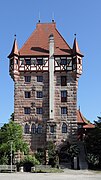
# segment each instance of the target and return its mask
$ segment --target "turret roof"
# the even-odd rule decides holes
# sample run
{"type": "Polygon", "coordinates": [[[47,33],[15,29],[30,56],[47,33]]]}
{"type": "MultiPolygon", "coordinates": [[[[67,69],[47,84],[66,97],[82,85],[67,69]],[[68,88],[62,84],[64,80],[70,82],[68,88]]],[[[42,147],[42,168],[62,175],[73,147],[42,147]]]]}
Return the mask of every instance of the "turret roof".
{"type": "Polygon", "coordinates": [[[84,129],[89,128],[94,128],[96,126],[94,125],[84,117],[80,111],[81,110],[77,110],[77,123],[83,125],[83,127],[84,129]]]}
{"type": "Polygon", "coordinates": [[[13,46],[11,52],[8,57],[9,58],[13,56],[14,55],[19,55],[18,50],[18,46],[16,38],[14,40],[13,46]]]}
{"type": "Polygon", "coordinates": [[[80,51],[76,37],[75,37],[73,45],[73,54],[76,55],[77,54],[81,56],[82,58],[83,56],[83,55],[80,51]]]}

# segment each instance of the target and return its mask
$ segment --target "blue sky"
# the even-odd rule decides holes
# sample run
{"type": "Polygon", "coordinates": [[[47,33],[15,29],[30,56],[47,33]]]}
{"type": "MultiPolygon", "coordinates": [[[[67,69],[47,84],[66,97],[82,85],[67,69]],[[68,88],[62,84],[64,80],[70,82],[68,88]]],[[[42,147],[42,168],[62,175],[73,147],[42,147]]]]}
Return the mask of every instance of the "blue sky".
{"type": "Polygon", "coordinates": [[[38,21],[39,14],[40,12],[40,18],[41,22],[51,22],[52,18],[52,14],[54,13],[54,19],[56,23],[57,28],[62,35],[70,46],[72,47],[75,32],[77,35],[77,39],[81,50],[84,55],[83,62],[83,73],[79,80],[78,89],[78,106],[80,105],[83,115],[88,119],[93,122],[93,120],[97,119],[97,116],[101,116],[101,77],[100,79],[101,73],[101,13],[101,1],[99,0],[38,0],[16,0],[18,1],[10,0],[0,0],[0,77],[1,75],[0,82],[0,123],[7,122],[11,114],[14,110],[13,106],[14,98],[13,100],[14,90],[14,85],[12,80],[9,75],[9,61],[7,57],[11,50],[14,38],[14,34],[16,34],[19,48],[20,48],[34,30],[38,21]]]}

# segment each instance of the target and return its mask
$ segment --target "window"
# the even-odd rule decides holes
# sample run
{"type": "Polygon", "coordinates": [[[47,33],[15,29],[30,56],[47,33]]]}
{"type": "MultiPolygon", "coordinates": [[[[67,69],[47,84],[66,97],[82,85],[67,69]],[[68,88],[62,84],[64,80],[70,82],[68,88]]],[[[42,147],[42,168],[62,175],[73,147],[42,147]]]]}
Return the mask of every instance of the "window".
{"type": "Polygon", "coordinates": [[[15,63],[18,64],[18,59],[16,59],[15,63]]]}
{"type": "Polygon", "coordinates": [[[27,65],[31,65],[31,60],[29,59],[25,59],[25,64],[27,65]]]}
{"type": "Polygon", "coordinates": [[[29,83],[30,81],[31,83],[31,76],[25,76],[25,82],[29,83]]]}
{"type": "Polygon", "coordinates": [[[24,114],[30,114],[31,111],[29,107],[25,107],[24,110],[24,114]]]}
{"type": "Polygon", "coordinates": [[[82,125],[78,125],[78,129],[80,129],[84,127],[82,125]]]}
{"type": "Polygon", "coordinates": [[[43,59],[37,59],[37,64],[39,65],[43,65],[43,59]]]}
{"type": "Polygon", "coordinates": [[[62,133],[67,133],[67,127],[66,123],[63,123],[62,128],[62,133]]]}
{"type": "Polygon", "coordinates": [[[25,91],[25,98],[30,98],[30,92],[29,91],[25,91]]]}
{"type": "Polygon", "coordinates": [[[43,112],[42,108],[37,108],[36,111],[37,114],[42,114],[43,112]]]}
{"type": "Polygon", "coordinates": [[[37,91],[37,98],[42,98],[43,96],[43,92],[41,91],[37,91]]]}
{"type": "Polygon", "coordinates": [[[61,114],[67,114],[67,107],[61,107],[61,114]]]}
{"type": "Polygon", "coordinates": [[[61,102],[66,102],[67,100],[67,92],[68,91],[64,90],[62,91],[61,92],[61,102]]]}
{"type": "Polygon", "coordinates": [[[10,61],[10,65],[14,65],[14,60],[12,58],[10,61]]]}
{"type": "Polygon", "coordinates": [[[61,86],[66,86],[67,84],[67,77],[65,76],[61,76],[61,86]]]}
{"type": "Polygon", "coordinates": [[[34,124],[32,124],[31,129],[31,133],[34,134],[36,133],[36,125],[34,124]]]}
{"type": "Polygon", "coordinates": [[[61,59],[61,65],[67,65],[67,60],[65,59],[61,59]]]}
{"type": "Polygon", "coordinates": [[[55,127],[56,126],[52,125],[50,127],[50,132],[53,133],[55,132],[55,127]]]}
{"type": "Polygon", "coordinates": [[[24,134],[29,134],[29,131],[30,127],[26,122],[25,127],[24,131],[26,133],[24,134]]]}
{"type": "Polygon", "coordinates": [[[82,59],[78,58],[78,63],[81,64],[81,60],[82,59]]]}
{"type": "Polygon", "coordinates": [[[37,129],[37,133],[40,134],[42,133],[42,126],[43,125],[39,124],[37,129]]]}
{"type": "Polygon", "coordinates": [[[37,82],[43,82],[43,76],[37,76],[37,82]]]}

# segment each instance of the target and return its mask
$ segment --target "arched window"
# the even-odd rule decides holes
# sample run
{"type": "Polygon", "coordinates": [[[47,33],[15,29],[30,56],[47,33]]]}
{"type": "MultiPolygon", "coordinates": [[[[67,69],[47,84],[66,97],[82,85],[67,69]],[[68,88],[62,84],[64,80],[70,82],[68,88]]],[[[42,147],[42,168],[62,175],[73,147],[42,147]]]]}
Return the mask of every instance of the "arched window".
{"type": "Polygon", "coordinates": [[[67,127],[66,123],[63,123],[62,126],[62,133],[67,133],[67,127]]]}
{"type": "Polygon", "coordinates": [[[36,133],[36,125],[34,124],[32,124],[31,129],[31,133],[34,134],[36,133]]]}
{"type": "Polygon", "coordinates": [[[43,125],[39,124],[37,129],[37,133],[40,134],[42,133],[42,126],[43,125]]]}
{"type": "Polygon", "coordinates": [[[30,127],[26,122],[24,130],[25,134],[29,134],[29,131],[30,127]]]}

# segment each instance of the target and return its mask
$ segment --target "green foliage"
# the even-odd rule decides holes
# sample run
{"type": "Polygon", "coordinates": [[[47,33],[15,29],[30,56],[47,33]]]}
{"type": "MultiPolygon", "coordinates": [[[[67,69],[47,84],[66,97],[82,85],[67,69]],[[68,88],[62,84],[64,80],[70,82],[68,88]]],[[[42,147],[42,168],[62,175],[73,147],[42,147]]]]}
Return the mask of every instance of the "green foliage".
{"type": "Polygon", "coordinates": [[[36,154],[35,155],[36,159],[38,159],[38,160],[41,164],[45,164],[45,150],[40,148],[41,149],[38,149],[36,154]]]}
{"type": "Polygon", "coordinates": [[[47,146],[48,154],[49,158],[54,158],[54,157],[56,154],[56,148],[55,144],[51,141],[48,141],[47,146]]]}
{"type": "Polygon", "coordinates": [[[95,128],[88,133],[85,139],[85,143],[88,156],[88,162],[95,166],[96,162],[98,163],[98,159],[99,161],[99,166],[101,169],[101,118],[99,117],[98,121],[93,122],[95,123],[95,128]]]}
{"type": "Polygon", "coordinates": [[[22,160],[22,164],[29,163],[31,163],[33,166],[38,165],[41,163],[35,158],[37,157],[30,155],[26,155],[23,161],[22,160]]]}
{"type": "Polygon", "coordinates": [[[0,159],[0,164],[4,165],[8,164],[8,157],[4,155],[4,157],[3,155],[0,159]]]}
{"type": "MultiPolygon", "coordinates": [[[[28,147],[27,143],[23,141],[23,134],[22,127],[10,119],[10,122],[8,124],[4,124],[4,125],[5,126],[1,127],[0,132],[0,154],[1,160],[5,159],[4,157],[7,157],[5,158],[9,160],[8,161],[6,160],[7,161],[4,160],[4,162],[9,163],[10,159],[11,144],[12,142],[12,150],[13,154],[19,150],[22,152],[27,153],[28,153],[28,147]]],[[[0,163],[4,163],[1,161],[0,161],[0,163]]]]}
{"type": "Polygon", "coordinates": [[[68,157],[69,156],[72,158],[78,156],[79,152],[79,149],[77,145],[76,144],[72,144],[72,146],[71,144],[67,150],[68,157]]]}
{"type": "Polygon", "coordinates": [[[19,169],[22,165],[23,167],[25,172],[31,172],[31,167],[36,166],[34,165],[39,165],[40,163],[35,157],[35,156],[30,155],[26,155],[22,161],[19,162],[21,163],[17,163],[17,168],[19,169]]]}
{"type": "Polygon", "coordinates": [[[47,147],[49,160],[49,164],[53,167],[57,166],[59,162],[58,163],[59,159],[58,154],[56,149],[56,145],[51,141],[48,141],[47,143],[47,147]]]}
{"type": "Polygon", "coordinates": [[[88,153],[87,155],[87,159],[88,163],[95,165],[94,166],[99,164],[99,157],[97,155],[91,154],[88,153]]]}

